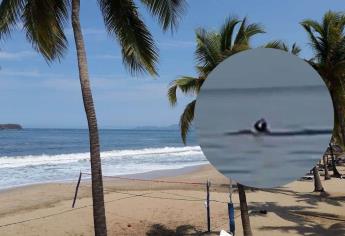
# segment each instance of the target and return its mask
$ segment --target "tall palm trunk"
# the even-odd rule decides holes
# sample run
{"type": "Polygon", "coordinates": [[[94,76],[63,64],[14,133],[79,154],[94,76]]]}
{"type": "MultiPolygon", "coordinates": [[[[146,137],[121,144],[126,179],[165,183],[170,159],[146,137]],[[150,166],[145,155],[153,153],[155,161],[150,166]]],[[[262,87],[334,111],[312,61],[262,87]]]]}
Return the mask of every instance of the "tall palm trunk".
{"type": "Polygon", "coordinates": [[[335,79],[331,79],[330,92],[333,105],[334,113],[334,125],[332,137],[334,143],[345,149],[345,115],[344,111],[345,103],[345,92],[343,86],[343,85],[339,79],[333,78],[335,79]]]}
{"type": "Polygon", "coordinates": [[[333,149],[331,144],[329,144],[329,146],[331,158],[332,165],[333,177],[340,178],[341,178],[341,174],[339,172],[336,167],[336,164],[334,156],[333,149]]]}
{"type": "Polygon", "coordinates": [[[238,192],[239,194],[240,208],[241,212],[241,216],[243,231],[243,235],[246,236],[252,236],[252,234],[249,216],[248,211],[247,201],[246,198],[245,189],[243,185],[239,183],[237,183],[238,192]]]}
{"type": "Polygon", "coordinates": [[[327,180],[331,179],[331,178],[328,171],[328,158],[326,158],[326,155],[323,155],[323,159],[324,171],[325,175],[324,173],[324,179],[327,180]]]}
{"type": "Polygon", "coordinates": [[[316,166],[313,168],[314,182],[314,192],[324,192],[324,189],[321,183],[320,177],[318,172],[318,168],[316,166]]]}
{"type": "Polygon", "coordinates": [[[83,37],[81,29],[79,14],[80,10],[80,0],[72,0],[72,24],[77,53],[78,62],[79,76],[84,106],[88,123],[89,133],[90,151],[92,182],[93,215],[94,221],[95,236],[106,236],[107,234],[104,201],[103,185],[101,164],[99,139],[95,109],[92,96],[89,79],[87,61],[83,37]]]}

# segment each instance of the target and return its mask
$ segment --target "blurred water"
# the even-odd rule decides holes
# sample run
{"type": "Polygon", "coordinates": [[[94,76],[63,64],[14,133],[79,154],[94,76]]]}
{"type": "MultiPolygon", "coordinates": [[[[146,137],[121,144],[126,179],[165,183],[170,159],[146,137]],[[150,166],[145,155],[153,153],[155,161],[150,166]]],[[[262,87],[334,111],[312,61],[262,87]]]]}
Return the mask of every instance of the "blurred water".
{"type": "Polygon", "coordinates": [[[320,159],[328,144],[331,134],[323,131],[332,129],[333,121],[333,112],[328,93],[324,86],[301,86],[299,87],[255,88],[231,89],[207,89],[202,91],[202,96],[198,102],[202,105],[199,109],[197,127],[199,142],[208,160],[218,168],[222,173],[242,181],[242,183],[251,183],[251,186],[265,186],[283,182],[287,183],[303,175],[320,159]],[[269,128],[276,135],[255,135],[253,128],[254,123],[261,118],[266,118],[269,128]],[[312,135],[306,130],[323,130],[312,135]]]}

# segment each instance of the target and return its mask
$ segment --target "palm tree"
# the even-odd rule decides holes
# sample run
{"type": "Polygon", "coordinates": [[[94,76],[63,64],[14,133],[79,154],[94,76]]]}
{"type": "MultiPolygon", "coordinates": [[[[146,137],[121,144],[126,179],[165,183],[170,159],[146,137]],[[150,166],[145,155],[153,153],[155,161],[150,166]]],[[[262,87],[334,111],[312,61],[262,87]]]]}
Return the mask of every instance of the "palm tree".
{"type": "Polygon", "coordinates": [[[345,96],[343,80],[345,73],[345,35],[344,31],[345,23],[345,13],[329,11],[325,13],[321,22],[309,19],[302,21],[301,24],[309,36],[310,45],[314,52],[314,57],[308,61],[316,69],[324,81],[330,92],[333,104],[334,112],[334,124],[332,138],[333,143],[340,145],[344,150],[345,144],[345,100],[345,96]]]}
{"type": "MultiPolygon", "coordinates": [[[[247,24],[246,18],[240,20],[236,17],[229,17],[218,32],[208,31],[202,28],[196,30],[196,38],[197,44],[195,54],[197,63],[196,70],[197,68],[198,77],[196,78],[188,76],[183,76],[180,78],[173,81],[172,82],[168,90],[168,97],[171,105],[173,106],[177,103],[177,98],[176,94],[178,89],[187,94],[196,94],[199,92],[202,85],[208,74],[221,62],[226,58],[236,53],[250,48],[249,43],[250,38],[255,35],[264,32],[262,28],[259,24],[247,24]]],[[[186,138],[190,128],[190,126],[194,118],[195,99],[188,104],[187,104],[180,118],[180,129],[183,142],[186,143],[186,138]]]]}
{"type": "MultiPolygon", "coordinates": [[[[196,70],[197,68],[198,77],[183,76],[173,81],[172,82],[168,90],[168,98],[172,106],[176,105],[177,101],[177,89],[181,90],[185,94],[190,94],[197,95],[199,92],[208,74],[220,63],[225,59],[237,53],[251,48],[250,45],[250,39],[254,36],[258,34],[264,33],[263,27],[259,24],[253,23],[248,25],[246,17],[241,20],[235,17],[229,17],[218,32],[208,31],[202,28],[198,29],[196,32],[196,38],[197,44],[195,54],[197,63],[196,70]]],[[[194,99],[188,104],[186,106],[180,118],[180,129],[183,142],[186,143],[186,138],[194,117],[194,112],[196,100],[194,99]]],[[[245,191],[245,187],[238,182],[238,187],[240,202],[242,224],[245,236],[252,236],[245,191]]],[[[300,52],[300,48],[295,43],[290,50],[289,47],[280,40],[270,42],[263,46],[267,48],[274,48],[288,51],[296,55],[300,52]]]]}
{"type": "Polygon", "coordinates": [[[327,159],[326,154],[323,155],[323,159],[324,173],[325,173],[324,176],[324,180],[328,180],[331,179],[331,178],[328,171],[328,157],[327,159]]]}
{"type": "MultiPolygon", "coordinates": [[[[250,45],[250,39],[254,36],[258,34],[264,33],[263,27],[259,24],[253,23],[249,25],[246,18],[241,20],[236,17],[229,17],[218,32],[204,30],[206,29],[201,28],[196,31],[196,38],[197,44],[195,54],[197,64],[196,68],[198,77],[187,76],[183,76],[171,82],[167,93],[169,101],[172,106],[175,106],[177,102],[177,91],[179,90],[183,93],[189,95],[189,94],[196,95],[199,93],[200,89],[208,74],[220,63],[225,59],[237,53],[251,48],[250,45]]],[[[186,139],[191,125],[194,118],[195,99],[188,103],[180,117],[180,122],[179,122],[182,141],[186,144],[186,139]]],[[[300,49],[295,43],[290,49],[286,44],[279,40],[275,40],[266,44],[262,47],[280,49],[298,55],[300,51],[300,49]]]]}
{"type": "MultiPolygon", "coordinates": [[[[0,39],[9,36],[15,25],[22,20],[27,39],[38,52],[43,55],[48,63],[62,58],[67,48],[67,39],[64,32],[64,27],[68,21],[68,17],[71,11],[71,19],[77,53],[80,85],[81,85],[82,95],[89,130],[90,154],[92,182],[93,212],[95,235],[107,235],[101,163],[99,138],[96,115],[89,78],[87,60],[82,31],[79,18],[80,0],[45,0],[2,0],[0,7],[0,39]]],[[[133,0],[97,0],[103,16],[105,25],[110,35],[117,39],[122,48],[123,63],[131,73],[146,72],[157,76],[156,65],[158,58],[157,52],[153,38],[139,14],[136,4],[133,0]]],[[[174,30],[183,11],[186,3],[184,0],[140,0],[148,9],[151,14],[157,18],[164,31],[169,29],[174,30]]]]}
{"type": "Polygon", "coordinates": [[[329,151],[331,158],[332,167],[333,177],[339,178],[343,177],[342,176],[339,172],[336,166],[336,163],[333,150],[333,147],[331,143],[329,143],[329,151]]]}

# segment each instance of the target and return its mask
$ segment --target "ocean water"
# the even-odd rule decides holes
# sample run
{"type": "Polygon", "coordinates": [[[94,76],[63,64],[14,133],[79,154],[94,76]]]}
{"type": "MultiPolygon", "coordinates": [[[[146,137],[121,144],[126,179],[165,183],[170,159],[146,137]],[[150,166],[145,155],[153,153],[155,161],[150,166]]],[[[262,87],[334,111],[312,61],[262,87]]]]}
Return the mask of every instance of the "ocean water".
{"type": "MultiPolygon", "coordinates": [[[[333,124],[333,114],[330,99],[323,99],[328,94],[323,87],[303,87],[298,89],[285,88],[281,89],[246,89],[214,90],[206,92],[206,123],[199,141],[211,163],[218,167],[221,172],[228,176],[242,180],[255,186],[260,186],[264,184],[274,184],[278,181],[288,182],[296,179],[312,168],[315,162],[320,159],[329,142],[331,134],[323,131],[331,129],[333,124]],[[270,130],[276,135],[255,135],[248,131],[252,130],[254,122],[264,116],[268,122],[270,130]],[[322,130],[311,135],[310,130],[316,131],[322,130]],[[269,169],[274,171],[264,171],[269,169]]],[[[26,129],[18,131],[6,130],[0,131],[0,189],[20,185],[44,182],[71,180],[76,180],[80,170],[84,172],[90,172],[88,134],[87,130],[77,129],[26,129]]],[[[196,135],[198,130],[191,133],[187,146],[182,145],[179,130],[134,130],[100,130],[101,154],[104,175],[120,175],[140,173],[156,170],[172,169],[208,163],[199,146],[196,135]]]]}
{"type": "Polygon", "coordinates": [[[249,88],[229,89],[212,89],[202,91],[197,104],[196,117],[195,123],[199,142],[203,152],[211,163],[223,174],[249,186],[258,187],[274,187],[286,184],[301,177],[313,167],[322,156],[327,147],[331,137],[331,130],[333,126],[333,112],[331,100],[327,90],[324,86],[301,86],[299,87],[249,88]],[[267,134],[258,134],[254,132],[253,124],[261,118],[265,118],[271,133],[267,134]]]}
{"type": "MultiPolygon", "coordinates": [[[[45,182],[61,181],[75,179],[77,178],[80,170],[84,172],[90,172],[88,136],[87,130],[81,129],[26,129],[18,131],[12,130],[6,130],[0,131],[0,189],[14,186],[45,182]]],[[[101,148],[101,155],[104,175],[119,175],[141,173],[156,170],[172,169],[179,168],[207,163],[207,162],[196,142],[195,135],[191,133],[187,147],[182,144],[178,130],[144,130],[134,129],[132,130],[100,130],[101,148]]]]}

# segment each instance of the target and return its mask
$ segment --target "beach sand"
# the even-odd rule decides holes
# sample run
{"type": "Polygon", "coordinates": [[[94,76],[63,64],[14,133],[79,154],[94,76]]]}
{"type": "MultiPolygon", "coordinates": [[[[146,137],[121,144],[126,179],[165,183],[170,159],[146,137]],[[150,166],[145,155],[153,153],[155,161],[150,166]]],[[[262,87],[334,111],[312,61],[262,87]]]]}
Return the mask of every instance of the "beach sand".
{"type": "MultiPolygon", "coordinates": [[[[152,236],[163,235],[209,235],[203,233],[207,230],[205,201],[206,194],[204,185],[142,181],[122,180],[104,177],[105,194],[108,235],[147,235],[152,236]]],[[[268,211],[267,215],[250,213],[251,227],[255,236],[280,235],[313,235],[332,236],[345,235],[345,179],[333,179],[321,182],[326,190],[325,194],[313,193],[313,181],[309,182],[296,181],[278,189],[262,191],[247,191],[247,199],[250,211],[264,209],[268,211]]],[[[76,183],[62,183],[40,184],[16,188],[0,192],[0,236],[27,235],[37,235],[52,236],[70,235],[80,236],[93,235],[93,223],[89,180],[84,176],[80,186],[80,190],[75,209],[71,208],[76,183]]],[[[211,180],[211,217],[211,223],[212,235],[218,235],[221,229],[228,230],[227,209],[226,203],[229,198],[228,187],[221,185],[228,183],[227,179],[220,174],[209,164],[195,168],[187,168],[177,171],[169,171],[153,172],[148,174],[131,176],[131,178],[143,178],[179,182],[205,183],[207,179],[211,180]]],[[[242,231],[237,192],[232,195],[235,206],[236,235],[242,235],[242,231]]],[[[339,167],[342,173],[345,173],[345,168],[339,167]]]]}

